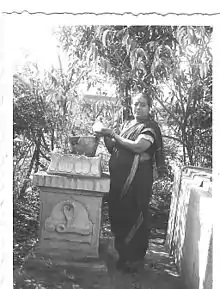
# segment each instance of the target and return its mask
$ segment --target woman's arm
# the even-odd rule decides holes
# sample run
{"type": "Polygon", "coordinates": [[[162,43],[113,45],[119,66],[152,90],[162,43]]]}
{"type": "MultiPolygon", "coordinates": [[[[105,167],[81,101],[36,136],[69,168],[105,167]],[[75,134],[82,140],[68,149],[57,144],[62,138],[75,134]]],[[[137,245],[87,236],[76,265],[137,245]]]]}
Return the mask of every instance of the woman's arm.
{"type": "Polygon", "coordinates": [[[115,141],[115,145],[119,145],[135,153],[139,153],[139,154],[144,152],[150,147],[154,140],[153,139],[153,138],[148,139],[142,135],[141,135],[134,141],[127,139],[113,132],[113,130],[107,128],[103,128],[101,132],[100,131],[99,136],[104,136],[104,138],[108,138],[116,140],[115,141]]]}
{"type": "Polygon", "coordinates": [[[132,151],[132,152],[137,153],[139,154],[144,152],[150,147],[152,143],[148,140],[144,138],[138,137],[137,140],[133,141],[122,137],[116,134],[112,133],[112,137],[115,139],[116,143],[118,143],[125,148],[132,151]]]}
{"type": "Polygon", "coordinates": [[[110,153],[111,153],[111,148],[112,150],[114,145],[115,146],[119,145],[133,152],[133,153],[137,153],[140,154],[144,152],[151,146],[154,141],[154,137],[148,136],[148,137],[143,134],[138,137],[135,141],[125,138],[117,134],[111,129],[107,128],[104,128],[98,133],[97,134],[99,137],[104,136],[104,138],[106,146],[110,153]]]}

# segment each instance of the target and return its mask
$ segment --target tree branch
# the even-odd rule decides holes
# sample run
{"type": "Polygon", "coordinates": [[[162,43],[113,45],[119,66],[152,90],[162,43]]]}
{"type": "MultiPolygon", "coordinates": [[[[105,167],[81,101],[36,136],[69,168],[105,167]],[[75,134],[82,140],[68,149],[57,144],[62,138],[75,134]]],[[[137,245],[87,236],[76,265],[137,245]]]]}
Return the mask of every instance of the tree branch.
{"type": "Polygon", "coordinates": [[[179,142],[183,145],[185,143],[180,139],[176,138],[172,136],[162,135],[162,137],[172,139],[179,142]]]}
{"type": "Polygon", "coordinates": [[[62,65],[60,57],[60,55],[58,55],[58,59],[61,73],[62,83],[63,83],[63,87],[65,87],[65,82],[64,78],[62,65]]]}
{"type": "Polygon", "coordinates": [[[51,161],[51,158],[46,156],[42,151],[43,150],[39,150],[39,152],[42,156],[44,158],[48,161],[51,161]]]}
{"type": "MultiPolygon", "coordinates": [[[[167,108],[156,94],[157,94],[156,90],[154,91],[156,92],[155,95],[156,99],[160,104],[166,111],[169,115],[171,115],[174,120],[178,123],[181,128],[182,128],[182,124],[176,116],[168,109],[167,108]]],[[[147,88],[147,85],[141,80],[142,83],[145,88],[147,88]]]]}

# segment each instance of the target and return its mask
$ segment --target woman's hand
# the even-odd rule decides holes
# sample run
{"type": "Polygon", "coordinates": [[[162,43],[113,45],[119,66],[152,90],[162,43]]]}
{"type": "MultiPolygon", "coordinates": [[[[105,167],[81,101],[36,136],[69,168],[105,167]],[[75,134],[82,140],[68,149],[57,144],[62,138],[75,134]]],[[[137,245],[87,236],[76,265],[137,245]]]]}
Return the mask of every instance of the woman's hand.
{"type": "Polygon", "coordinates": [[[112,129],[106,128],[102,128],[100,131],[96,132],[95,133],[96,136],[99,137],[106,137],[104,136],[110,137],[112,135],[113,131],[112,129]]]}

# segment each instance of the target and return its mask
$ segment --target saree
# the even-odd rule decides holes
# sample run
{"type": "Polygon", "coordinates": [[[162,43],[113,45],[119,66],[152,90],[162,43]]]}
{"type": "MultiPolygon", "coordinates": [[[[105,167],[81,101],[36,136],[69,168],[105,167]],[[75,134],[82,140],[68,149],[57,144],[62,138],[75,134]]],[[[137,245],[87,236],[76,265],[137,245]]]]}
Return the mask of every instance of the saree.
{"type": "MultiPolygon", "coordinates": [[[[148,209],[152,193],[153,177],[153,163],[156,151],[161,151],[161,146],[160,132],[154,122],[148,120],[148,122],[132,124],[126,124],[121,133],[122,137],[135,141],[139,135],[144,135],[154,140],[151,145],[143,154],[136,154],[118,145],[113,149],[109,163],[110,179],[110,187],[108,205],[109,203],[109,216],[111,229],[115,237],[115,248],[118,252],[121,260],[132,262],[138,261],[143,259],[148,248],[150,228],[150,214],[148,209]]],[[[164,163],[158,161],[158,166],[164,163]]]]}

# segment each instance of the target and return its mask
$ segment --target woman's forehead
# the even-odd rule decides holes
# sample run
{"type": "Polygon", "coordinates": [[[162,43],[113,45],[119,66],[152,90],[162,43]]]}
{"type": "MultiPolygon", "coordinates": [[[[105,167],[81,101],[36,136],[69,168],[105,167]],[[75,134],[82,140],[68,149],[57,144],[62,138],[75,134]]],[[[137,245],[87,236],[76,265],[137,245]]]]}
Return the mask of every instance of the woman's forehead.
{"type": "Polygon", "coordinates": [[[146,97],[145,99],[141,94],[139,95],[135,95],[133,98],[133,103],[141,102],[142,103],[147,103],[146,97]]]}

